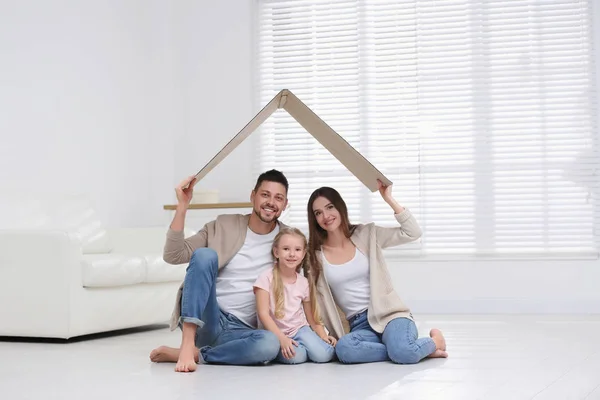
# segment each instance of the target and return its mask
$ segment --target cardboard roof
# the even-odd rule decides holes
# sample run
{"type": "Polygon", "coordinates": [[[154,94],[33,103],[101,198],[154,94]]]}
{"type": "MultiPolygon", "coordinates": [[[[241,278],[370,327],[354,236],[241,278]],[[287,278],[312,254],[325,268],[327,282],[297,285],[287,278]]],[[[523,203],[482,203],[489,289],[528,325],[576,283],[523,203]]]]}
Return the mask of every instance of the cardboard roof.
{"type": "Polygon", "coordinates": [[[368,188],[373,192],[378,190],[377,178],[384,184],[389,185],[393,184],[363,156],[290,91],[286,89],[279,92],[257,115],[210,160],[195,176],[198,182],[222,161],[278,109],[283,108],[309,133],[319,142],[357,178],[368,188]]]}

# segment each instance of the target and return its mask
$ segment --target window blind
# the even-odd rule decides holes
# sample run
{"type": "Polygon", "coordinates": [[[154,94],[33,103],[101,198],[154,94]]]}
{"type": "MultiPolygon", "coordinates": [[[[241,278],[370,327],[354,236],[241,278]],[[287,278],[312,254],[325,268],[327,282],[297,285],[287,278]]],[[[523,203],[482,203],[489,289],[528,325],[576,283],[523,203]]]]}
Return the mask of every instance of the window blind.
{"type": "MultiPolygon", "coordinates": [[[[598,177],[599,157],[590,1],[467,1],[348,1],[260,0],[258,18],[257,69],[259,102],[264,105],[281,89],[288,88],[394,182],[394,197],[414,213],[425,233],[419,241],[389,251],[400,256],[554,257],[558,256],[597,257],[599,236],[598,177]]],[[[282,109],[278,111],[261,126],[256,170],[281,169],[290,181],[291,224],[306,230],[306,203],[312,191],[323,184],[338,189],[348,204],[352,222],[375,222],[386,227],[396,225],[392,212],[377,193],[371,193],[282,109]]]]}

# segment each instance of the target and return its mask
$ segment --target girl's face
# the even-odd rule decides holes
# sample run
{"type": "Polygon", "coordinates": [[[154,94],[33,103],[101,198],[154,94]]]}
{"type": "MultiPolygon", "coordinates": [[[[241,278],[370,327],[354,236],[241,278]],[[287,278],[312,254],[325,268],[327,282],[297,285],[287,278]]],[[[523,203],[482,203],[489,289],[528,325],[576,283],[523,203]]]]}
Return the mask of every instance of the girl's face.
{"type": "Polygon", "coordinates": [[[306,251],[303,238],[296,235],[285,234],[280,239],[277,245],[274,249],[275,256],[278,260],[278,264],[280,268],[288,268],[294,270],[301,264],[304,258],[306,251]]]}
{"type": "Polygon", "coordinates": [[[340,228],[341,222],[341,217],[339,212],[331,202],[327,198],[323,197],[317,197],[313,203],[312,208],[317,222],[321,228],[328,232],[333,232],[340,228]]]}

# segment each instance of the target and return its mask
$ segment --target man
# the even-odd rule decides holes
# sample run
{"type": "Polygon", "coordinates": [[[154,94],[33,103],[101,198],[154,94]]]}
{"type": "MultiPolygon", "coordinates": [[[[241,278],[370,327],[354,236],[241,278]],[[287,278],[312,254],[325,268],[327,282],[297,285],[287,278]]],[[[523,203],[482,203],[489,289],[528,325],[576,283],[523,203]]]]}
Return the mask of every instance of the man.
{"type": "Polygon", "coordinates": [[[273,265],[271,250],[273,239],[283,225],[277,220],[287,205],[288,181],[282,173],[276,170],[270,170],[259,176],[250,197],[253,207],[251,215],[221,215],[207,224],[195,235],[185,239],[183,234],[186,212],[192,197],[195,179],[189,176],[175,188],[178,202],[174,218],[168,231],[163,257],[166,262],[173,264],[189,263],[184,281],[179,290],[171,322],[171,331],[178,326],[182,326],[182,340],[180,349],[162,346],[152,351],[150,357],[153,362],[177,362],[175,370],[179,372],[194,372],[198,362],[238,365],[248,365],[266,363],[276,358],[280,348],[279,339],[269,331],[256,329],[257,323],[255,300],[252,285],[260,273],[273,265]]]}

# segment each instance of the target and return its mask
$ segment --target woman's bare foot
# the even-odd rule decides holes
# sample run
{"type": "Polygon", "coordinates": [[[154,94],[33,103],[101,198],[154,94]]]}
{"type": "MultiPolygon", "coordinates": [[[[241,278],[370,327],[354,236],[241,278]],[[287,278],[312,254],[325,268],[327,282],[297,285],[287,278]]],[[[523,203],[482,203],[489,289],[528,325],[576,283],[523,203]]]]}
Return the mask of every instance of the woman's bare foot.
{"type": "Polygon", "coordinates": [[[434,353],[433,353],[428,356],[430,358],[446,358],[448,357],[448,353],[445,351],[437,349],[434,353]]]}
{"type": "Polygon", "coordinates": [[[198,356],[199,358],[198,349],[194,346],[182,346],[179,355],[175,369],[176,372],[193,372],[197,369],[198,356]]]}
{"type": "Polygon", "coordinates": [[[446,352],[446,344],[445,339],[442,333],[439,329],[433,328],[430,332],[430,336],[433,340],[436,345],[436,350],[441,350],[445,352],[446,352]]]}
{"type": "Polygon", "coordinates": [[[161,346],[151,351],[150,356],[150,361],[159,363],[163,362],[173,362],[173,363],[177,362],[180,354],[180,349],[166,346],[161,346]]]}

